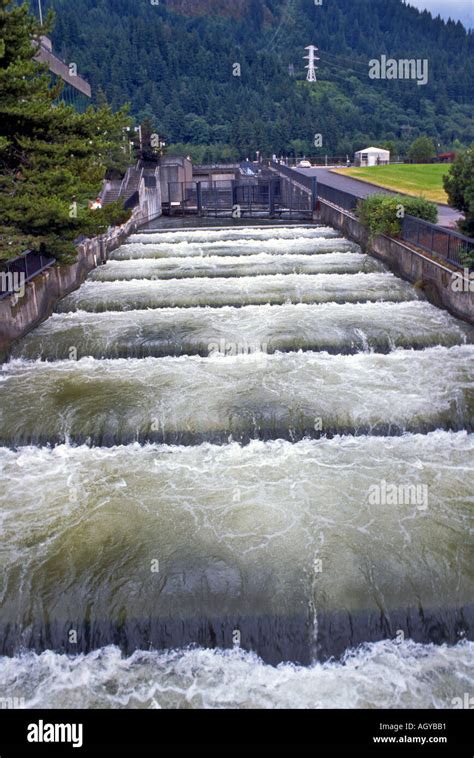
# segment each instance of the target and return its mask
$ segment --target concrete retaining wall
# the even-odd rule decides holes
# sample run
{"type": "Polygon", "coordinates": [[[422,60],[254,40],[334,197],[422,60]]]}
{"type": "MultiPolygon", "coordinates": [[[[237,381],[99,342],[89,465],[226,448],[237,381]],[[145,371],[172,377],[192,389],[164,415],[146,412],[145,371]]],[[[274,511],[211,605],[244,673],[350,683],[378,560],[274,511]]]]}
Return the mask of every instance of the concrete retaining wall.
{"type": "Polygon", "coordinates": [[[340,230],[345,236],[361,245],[363,249],[383,261],[397,275],[421,288],[429,301],[439,307],[446,309],[452,314],[474,325],[474,281],[454,266],[435,259],[421,251],[415,250],[402,242],[383,235],[377,237],[369,248],[367,232],[354,216],[321,200],[320,206],[315,215],[316,220],[340,230]]]}
{"type": "Polygon", "coordinates": [[[146,203],[135,209],[129,221],[121,227],[116,227],[108,234],[101,237],[87,240],[77,247],[77,260],[71,265],[61,264],[53,265],[27,283],[23,297],[13,295],[0,301],[0,361],[5,359],[13,342],[26,334],[51,315],[58,301],[77,288],[84,282],[91,270],[106,262],[108,254],[123,243],[127,236],[134,232],[139,226],[162,214],[161,208],[152,215],[146,203]]]}

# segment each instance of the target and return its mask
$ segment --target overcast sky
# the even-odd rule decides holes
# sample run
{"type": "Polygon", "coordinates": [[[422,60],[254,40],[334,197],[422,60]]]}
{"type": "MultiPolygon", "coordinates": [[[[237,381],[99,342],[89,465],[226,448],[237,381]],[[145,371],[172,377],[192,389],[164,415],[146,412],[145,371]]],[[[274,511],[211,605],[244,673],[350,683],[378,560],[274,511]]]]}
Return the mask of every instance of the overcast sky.
{"type": "Polygon", "coordinates": [[[448,19],[449,17],[460,20],[469,28],[474,28],[474,0],[407,0],[408,3],[421,9],[426,9],[431,12],[435,16],[439,14],[444,18],[448,19]]]}

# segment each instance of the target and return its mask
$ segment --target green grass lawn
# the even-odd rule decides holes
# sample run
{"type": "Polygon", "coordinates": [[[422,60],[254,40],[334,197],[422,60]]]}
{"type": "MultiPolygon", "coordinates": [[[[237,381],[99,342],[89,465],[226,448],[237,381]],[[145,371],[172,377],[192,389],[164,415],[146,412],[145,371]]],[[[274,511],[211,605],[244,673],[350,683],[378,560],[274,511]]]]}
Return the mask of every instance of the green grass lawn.
{"type": "Polygon", "coordinates": [[[337,173],[353,177],[371,183],[379,185],[385,188],[411,195],[422,195],[435,202],[447,204],[448,199],[443,187],[443,176],[449,173],[450,166],[446,164],[403,164],[397,165],[381,166],[336,170],[337,173]]]}

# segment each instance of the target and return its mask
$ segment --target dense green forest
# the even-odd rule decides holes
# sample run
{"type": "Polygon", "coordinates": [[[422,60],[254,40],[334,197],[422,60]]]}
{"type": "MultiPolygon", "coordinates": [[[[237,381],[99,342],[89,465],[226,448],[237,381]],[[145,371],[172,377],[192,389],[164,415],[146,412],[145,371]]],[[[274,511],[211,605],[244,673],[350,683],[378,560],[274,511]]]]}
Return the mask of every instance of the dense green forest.
{"type": "Polygon", "coordinates": [[[73,0],[48,0],[57,15],[53,38],[57,51],[69,62],[76,62],[98,93],[102,90],[115,108],[130,100],[134,117],[151,117],[155,128],[171,143],[178,143],[200,161],[252,156],[257,149],[265,154],[345,155],[375,142],[392,141],[396,153],[404,153],[410,141],[424,133],[443,149],[470,144],[474,139],[474,34],[466,32],[461,23],[443,22],[404,4],[401,0],[331,0],[316,6],[314,0],[73,0]],[[369,61],[382,55],[397,59],[415,58],[429,61],[429,83],[422,87],[412,80],[373,80],[368,77],[369,61]],[[317,84],[306,82],[305,46],[318,45],[320,58],[317,84]],[[322,145],[315,147],[315,134],[322,134],[322,145]]]}

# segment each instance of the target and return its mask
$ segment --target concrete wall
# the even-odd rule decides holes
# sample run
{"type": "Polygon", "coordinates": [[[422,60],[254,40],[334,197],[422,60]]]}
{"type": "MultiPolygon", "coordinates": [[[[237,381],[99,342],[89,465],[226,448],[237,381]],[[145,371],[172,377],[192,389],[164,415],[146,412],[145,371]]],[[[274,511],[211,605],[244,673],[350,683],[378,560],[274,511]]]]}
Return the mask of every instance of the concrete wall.
{"type": "Polygon", "coordinates": [[[151,210],[146,202],[135,209],[129,221],[121,227],[115,227],[109,234],[102,237],[88,240],[77,247],[77,260],[71,265],[61,264],[53,265],[26,284],[24,297],[10,296],[0,301],[0,360],[4,360],[8,355],[9,349],[13,342],[26,334],[51,315],[58,301],[77,288],[84,282],[91,270],[106,262],[109,253],[124,242],[128,235],[132,233],[141,225],[161,214],[161,207],[153,216],[153,208],[157,204],[154,198],[151,210]]]}
{"type": "Polygon", "coordinates": [[[162,215],[162,200],[160,176],[160,170],[157,168],[153,177],[143,177],[139,187],[139,205],[142,210],[142,214],[147,220],[151,220],[162,215]]]}
{"type": "Polygon", "coordinates": [[[456,267],[442,261],[433,259],[430,255],[413,249],[401,241],[382,235],[377,237],[369,248],[367,232],[354,216],[321,200],[319,209],[315,214],[315,219],[339,230],[347,237],[360,244],[364,250],[385,262],[395,274],[421,288],[429,301],[468,322],[474,325],[474,291],[474,280],[468,278],[456,267]]]}
{"type": "Polygon", "coordinates": [[[182,157],[165,156],[160,159],[160,167],[159,172],[161,184],[161,194],[163,203],[176,202],[180,202],[184,199],[182,183],[192,183],[193,179],[193,171],[192,162],[186,158],[182,157]]]}

